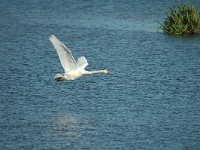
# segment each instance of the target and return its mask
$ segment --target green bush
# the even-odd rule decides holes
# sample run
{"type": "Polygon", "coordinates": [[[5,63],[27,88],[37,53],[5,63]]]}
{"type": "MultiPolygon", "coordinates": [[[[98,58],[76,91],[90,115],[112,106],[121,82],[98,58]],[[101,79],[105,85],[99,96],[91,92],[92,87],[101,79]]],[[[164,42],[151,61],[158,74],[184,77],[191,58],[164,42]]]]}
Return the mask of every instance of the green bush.
{"type": "Polygon", "coordinates": [[[161,24],[161,28],[162,28],[164,33],[176,35],[191,35],[196,34],[200,35],[200,13],[199,13],[194,5],[189,3],[182,3],[184,4],[179,4],[178,7],[171,7],[168,12],[167,15],[167,17],[163,24],[161,24]]]}

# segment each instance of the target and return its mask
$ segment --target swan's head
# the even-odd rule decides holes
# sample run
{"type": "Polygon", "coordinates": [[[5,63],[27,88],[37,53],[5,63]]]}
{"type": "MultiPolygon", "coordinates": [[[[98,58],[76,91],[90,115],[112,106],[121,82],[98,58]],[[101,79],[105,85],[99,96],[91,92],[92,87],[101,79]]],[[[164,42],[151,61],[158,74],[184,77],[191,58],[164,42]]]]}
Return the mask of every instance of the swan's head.
{"type": "Polygon", "coordinates": [[[106,74],[110,74],[112,72],[109,70],[105,70],[104,74],[105,73],[106,74]]]}

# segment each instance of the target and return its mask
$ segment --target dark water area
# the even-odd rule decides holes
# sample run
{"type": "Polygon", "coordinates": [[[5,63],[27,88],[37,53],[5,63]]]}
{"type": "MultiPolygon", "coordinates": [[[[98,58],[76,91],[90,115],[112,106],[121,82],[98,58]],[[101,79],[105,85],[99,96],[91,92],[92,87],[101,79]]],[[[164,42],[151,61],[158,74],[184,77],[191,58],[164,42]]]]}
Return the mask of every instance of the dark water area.
{"type": "MultiPolygon", "coordinates": [[[[82,149],[109,150],[123,149],[130,150],[200,150],[200,37],[173,37],[165,35],[160,31],[158,22],[162,22],[165,17],[165,10],[178,2],[171,0],[160,1],[156,0],[145,1],[137,0],[127,0],[123,1],[113,0],[88,0],[84,1],[78,0],[63,0],[51,1],[31,0],[33,1],[17,0],[13,1],[1,0],[0,5],[0,81],[0,150],[11,150],[31,149],[40,150],[78,150],[82,149]],[[89,64],[86,70],[109,69],[113,74],[85,76],[73,81],[55,82],[54,77],[56,73],[63,73],[63,69],[60,64],[59,59],[55,50],[48,39],[51,34],[58,36],[72,52],[76,60],[80,56],[85,56],[89,64]]],[[[200,10],[200,1],[192,1],[200,10]]]]}

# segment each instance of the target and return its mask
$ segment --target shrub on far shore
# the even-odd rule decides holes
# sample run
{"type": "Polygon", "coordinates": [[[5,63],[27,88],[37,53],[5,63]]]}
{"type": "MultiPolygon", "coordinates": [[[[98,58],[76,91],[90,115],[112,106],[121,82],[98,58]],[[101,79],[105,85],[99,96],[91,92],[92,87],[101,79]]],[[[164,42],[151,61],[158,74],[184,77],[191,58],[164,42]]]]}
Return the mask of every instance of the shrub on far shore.
{"type": "Polygon", "coordinates": [[[167,17],[163,24],[161,24],[161,29],[163,29],[163,32],[168,34],[177,35],[192,35],[196,34],[200,35],[200,14],[199,12],[193,4],[187,3],[184,3],[180,4],[176,7],[171,7],[168,12],[167,17]]]}

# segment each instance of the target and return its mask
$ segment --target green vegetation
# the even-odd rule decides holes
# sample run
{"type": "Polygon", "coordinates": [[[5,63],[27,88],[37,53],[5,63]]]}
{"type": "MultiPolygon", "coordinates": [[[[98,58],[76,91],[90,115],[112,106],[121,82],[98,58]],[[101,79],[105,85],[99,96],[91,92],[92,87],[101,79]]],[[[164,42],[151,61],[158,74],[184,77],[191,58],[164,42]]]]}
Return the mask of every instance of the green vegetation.
{"type": "Polygon", "coordinates": [[[168,14],[167,12],[167,17],[163,24],[161,24],[161,29],[163,29],[163,32],[168,34],[177,35],[192,35],[196,34],[200,35],[200,13],[199,13],[194,5],[189,3],[182,3],[184,4],[180,4],[176,7],[172,7],[170,8],[168,14]]]}

